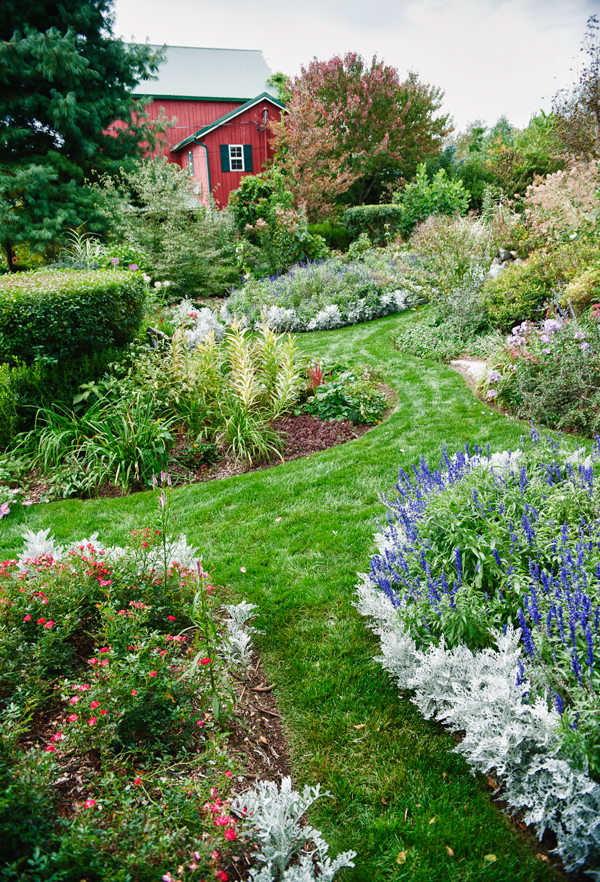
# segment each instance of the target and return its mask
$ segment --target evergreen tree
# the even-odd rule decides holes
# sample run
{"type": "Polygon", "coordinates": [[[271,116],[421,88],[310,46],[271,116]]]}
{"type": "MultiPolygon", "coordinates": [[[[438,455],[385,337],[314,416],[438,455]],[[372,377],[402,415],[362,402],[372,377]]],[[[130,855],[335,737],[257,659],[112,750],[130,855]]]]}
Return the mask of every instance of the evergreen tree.
{"type": "Polygon", "coordinates": [[[112,0],[0,0],[0,243],[5,251],[9,269],[13,268],[15,246],[26,245],[31,251],[49,251],[64,230],[86,224],[90,230],[102,230],[105,221],[96,207],[98,197],[90,187],[90,181],[142,155],[144,144],[153,145],[156,133],[143,115],[142,103],[132,97],[132,89],[156,70],[161,59],[149,46],[127,45],[113,37],[112,0]]]}

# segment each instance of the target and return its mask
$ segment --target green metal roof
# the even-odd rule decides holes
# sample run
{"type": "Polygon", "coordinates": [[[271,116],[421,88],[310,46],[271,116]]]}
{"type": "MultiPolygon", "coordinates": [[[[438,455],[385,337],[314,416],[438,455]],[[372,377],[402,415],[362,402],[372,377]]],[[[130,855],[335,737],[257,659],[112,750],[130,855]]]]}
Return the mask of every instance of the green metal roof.
{"type": "Polygon", "coordinates": [[[175,152],[192,142],[196,139],[204,136],[226,122],[234,118],[265,99],[282,109],[286,108],[284,104],[267,92],[264,92],[243,104],[194,133],[172,147],[170,152],[175,152]]]}
{"type": "MultiPolygon", "coordinates": [[[[166,46],[163,51],[165,58],[158,71],[157,78],[139,83],[134,90],[135,94],[152,97],[229,100],[247,100],[260,93],[266,92],[273,96],[277,94],[276,90],[266,83],[272,73],[260,50],[248,50],[166,46]]],[[[157,51],[162,47],[153,46],[157,51]]]]}

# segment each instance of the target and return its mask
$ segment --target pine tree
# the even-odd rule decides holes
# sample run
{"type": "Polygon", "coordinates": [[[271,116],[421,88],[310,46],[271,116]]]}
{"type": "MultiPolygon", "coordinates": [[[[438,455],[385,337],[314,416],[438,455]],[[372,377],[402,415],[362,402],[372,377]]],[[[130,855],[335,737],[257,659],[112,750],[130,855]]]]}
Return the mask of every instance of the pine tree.
{"type": "Polygon", "coordinates": [[[131,91],[142,80],[149,79],[162,59],[148,46],[128,45],[113,37],[112,0],[0,0],[0,243],[5,251],[9,269],[13,268],[15,246],[25,245],[32,251],[47,251],[55,246],[63,230],[86,224],[89,230],[102,230],[105,222],[96,205],[98,198],[90,186],[91,181],[142,155],[145,145],[153,144],[156,133],[144,118],[141,102],[134,99],[131,91]]]}

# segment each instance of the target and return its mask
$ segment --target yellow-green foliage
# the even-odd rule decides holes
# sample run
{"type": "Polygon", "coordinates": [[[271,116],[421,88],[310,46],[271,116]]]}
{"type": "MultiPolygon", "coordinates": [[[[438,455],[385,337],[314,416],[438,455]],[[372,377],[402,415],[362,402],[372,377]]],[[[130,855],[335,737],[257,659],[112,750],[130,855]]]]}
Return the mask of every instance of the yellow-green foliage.
{"type": "Polygon", "coordinates": [[[576,313],[581,313],[592,303],[600,301],[600,266],[596,265],[577,276],[569,283],[565,289],[561,298],[561,305],[566,306],[570,303],[576,313]]]}
{"type": "Polygon", "coordinates": [[[561,299],[564,291],[571,281],[589,269],[598,258],[598,249],[584,243],[571,242],[551,252],[534,252],[525,263],[507,268],[501,275],[485,284],[482,294],[482,299],[490,320],[495,325],[507,330],[526,319],[540,320],[547,304],[557,297],[561,299]]]}

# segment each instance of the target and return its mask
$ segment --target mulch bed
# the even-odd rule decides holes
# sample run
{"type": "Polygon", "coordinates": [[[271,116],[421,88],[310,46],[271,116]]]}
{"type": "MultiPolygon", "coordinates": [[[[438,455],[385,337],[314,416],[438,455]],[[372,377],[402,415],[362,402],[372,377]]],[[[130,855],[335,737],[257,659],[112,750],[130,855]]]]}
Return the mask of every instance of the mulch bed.
{"type": "MultiPolygon", "coordinates": [[[[354,425],[348,421],[326,421],[309,414],[284,416],[273,422],[272,426],[281,436],[284,442],[280,457],[275,455],[271,459],[249,463],[245,461],[236,462],[231,455],[225,455],[213,466],[204,466],[196,471],[188,469],[178,461],[178,455],[191,444],[191,439],[183,435],[178,437],[171,451],[171,456],[167,469],[174,483],[180,485],[212,481],[274,467],[286,462],[301,458],[363,436],[372,426],[354,425]]],[[[41,476],[32,470],[29,476],[26,498],[33,503],[49,501],[52,496],[52,487],[46,476],[41,476]]],[[[98,488],[97,498],[114,498],[126,495],[121,488],[109,481],[98,488]]],[[[141,484],[134,484],[131,489],[132,493],[148,491],[148,486],[141,484]]]]}

